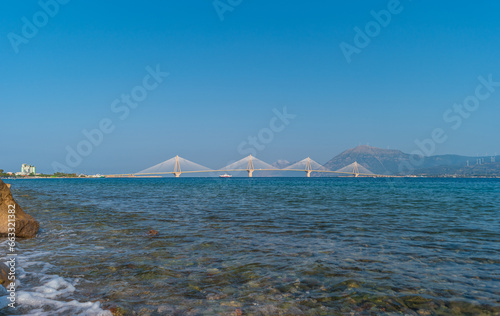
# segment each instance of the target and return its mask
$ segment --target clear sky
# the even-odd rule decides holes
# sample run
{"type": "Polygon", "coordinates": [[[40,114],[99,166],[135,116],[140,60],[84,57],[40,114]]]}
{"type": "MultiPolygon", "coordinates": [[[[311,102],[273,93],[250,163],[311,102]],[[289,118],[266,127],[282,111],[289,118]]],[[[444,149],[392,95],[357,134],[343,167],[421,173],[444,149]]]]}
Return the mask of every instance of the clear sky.
{"type": "Polygon", "coordinates": [[[54,161],[67,166],[68,147],[86,154],[70,168],[77,172],[98,173],[135,172],[177,155],[216,169],[254,150],[259,158],[271,163],[279,159],[296,161],[309,156],[322,164],[346,149],[362,144],[411,152],[417,148],[415,141],[430,138],[435,128],[443,128],[447,141],[435,144],[434,154],[454,153],[468,155],[500,154],[500,84],[479,87],[481,75],[487,81],[500,82],[500,1],[450,1],[442,2],[417,0],[385,1],[301,1],[221,0],[215,4],[211,1],[114,1],[96,2],[72,0],[55,8],[53,1],[6,1],[1,2],[0,19],[0,169],[19,172],[21,163],[35,164],[40,172],[53,172],[54,161]],[[92,131],[100,126],[106,133],[94,135],[94,143],[87,142],[83,130],[92,131]],[[284,109],[295,116],[284,123],[275,112],[284,109]],[[121,98],[133,92],[139,102],[122,102],[121,98]],[[465,99],[470,105],[459,114],[453,104],[462,104],[465,99]],[[354,48],[355,53],[344,55],[341,46],[354,48]],[[248,144],[248,137],[257,137],[257,145],[248,144]],[[370,14],[384,9],[389,15],[370,14]],[[482,100],[475,97],[478,89],[482,100]]]}

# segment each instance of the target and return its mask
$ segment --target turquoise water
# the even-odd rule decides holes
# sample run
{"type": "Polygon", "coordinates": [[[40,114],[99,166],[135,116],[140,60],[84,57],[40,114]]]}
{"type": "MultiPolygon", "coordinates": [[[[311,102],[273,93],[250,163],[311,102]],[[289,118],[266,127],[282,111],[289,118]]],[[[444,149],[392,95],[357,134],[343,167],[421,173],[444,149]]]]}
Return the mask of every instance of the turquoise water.
{"type": "Polygon", "coordinates": [[[484,179],[404,179],[316,178],[235,178],[227,179],[169,178],[165,179],[83,179],[11,180],[14,196],[24,209],[39,220],[42,228],[37,239],[18,241],[19,265],[22,269],[19,307],[11,314],[51,315],[55,314],[90,315],[109,308],[126,315],[323,315],[400,313],[412,315],[467,314],[500,315],[500,181],[484,179]],[[154,237],[146,235],[152,228],[160,233],[154,237]]]}

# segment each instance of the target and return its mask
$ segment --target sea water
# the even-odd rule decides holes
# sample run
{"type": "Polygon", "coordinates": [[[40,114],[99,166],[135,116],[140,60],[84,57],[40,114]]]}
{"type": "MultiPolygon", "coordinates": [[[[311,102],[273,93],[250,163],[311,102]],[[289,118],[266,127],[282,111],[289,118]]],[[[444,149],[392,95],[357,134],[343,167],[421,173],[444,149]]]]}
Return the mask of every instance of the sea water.
{"type": "MultiPolygon", "coordinates": [[[[153,179],[64,179],[10,180],[14,197],[23,208],[41,223],[37,238],[17,241],[17,308],[4,307],[0,312],[9,315],[110,315],[109,309],[127,315],[323,315],[402,313],[412,315],[484,314],[499,315],[500,308],[500,179],[401,179],[343,178],[157,178],[153,179]]],[[[0,259],[6,263],[8,246],[4,237],[0,245],[0,259]]]]}

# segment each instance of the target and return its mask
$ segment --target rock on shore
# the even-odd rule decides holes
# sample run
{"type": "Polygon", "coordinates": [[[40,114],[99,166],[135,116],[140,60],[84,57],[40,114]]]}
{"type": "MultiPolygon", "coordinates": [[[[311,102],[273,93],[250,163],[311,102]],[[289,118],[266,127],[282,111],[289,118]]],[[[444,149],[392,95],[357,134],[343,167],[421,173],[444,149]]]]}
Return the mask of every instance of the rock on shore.
{"type": "Polygon", "coordinates": [[[25,213],[22,209],[13,198],[10,189],[10,185],[5,184],[1,179],[0,182],[0,236],[8,236],[8,225],[9,205],[11,210],[15,204],[15,238],[30,238],[35,237],[39,229],[39,223],[31,216],[25,213]]]}
{"type": "Polygon", "coordinates": [[[7,265],[6,265],[2,262],[0,262],[0,285],[5,287],[6,288],[11,281],[9,281],[8,277],[9,273],[9,269],[7,265]]]}

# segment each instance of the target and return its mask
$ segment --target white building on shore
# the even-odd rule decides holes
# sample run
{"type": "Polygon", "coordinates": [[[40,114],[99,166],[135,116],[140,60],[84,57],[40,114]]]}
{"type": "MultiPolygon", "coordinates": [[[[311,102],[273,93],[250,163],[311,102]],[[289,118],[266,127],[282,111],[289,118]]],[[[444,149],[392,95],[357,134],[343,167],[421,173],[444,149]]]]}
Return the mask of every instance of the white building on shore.
{"type": "Polygon", "coordinates": [[[22,164],[21,171],[20,173],[16,173],[16,174],[21,175],[35,175],[36,173],[36,167],[32,165],[24,164],[22,164]]]}

